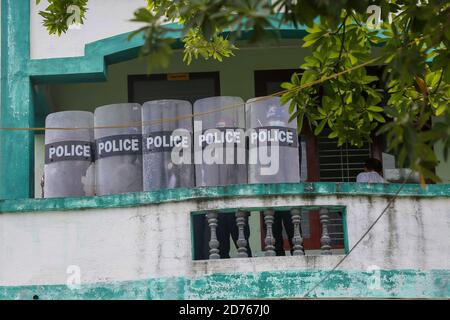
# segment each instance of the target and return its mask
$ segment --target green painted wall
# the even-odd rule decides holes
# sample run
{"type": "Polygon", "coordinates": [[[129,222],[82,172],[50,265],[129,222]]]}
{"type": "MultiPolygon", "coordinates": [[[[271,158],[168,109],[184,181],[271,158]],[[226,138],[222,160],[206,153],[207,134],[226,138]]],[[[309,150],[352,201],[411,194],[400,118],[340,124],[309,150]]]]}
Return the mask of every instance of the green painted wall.
{"type": "MultiPolygon", "coordinates": [[[[200,199],[236,198],[241,197],[259,197],[281,195],[301,195],[308,198],[318,196],[327,196],[332,195],[349,197],[354,196],[371,197],[384,197],[389,198],[395,195],[399,197],[422,198],[442,198],[446,200],[450,195],[450,184],[430,184],[423,187],[418,184],[376,184],[317,182],[315,183],[290,183],[268,184],[248,184],[210,187],[186,188],[168,189],[144,192],[111,195],[40,199],[16,199],[0,201],[0,214],[8,212],[14,213],[81,210],[88,209],[134,207],[138,206],[171,202],[200,199]]],[[[319,207],[307,207],[313,211],[319,207]]],[[[262,208],[247,208],[253,210],[259,210],[262,208]]],[[[341,209],[341,205],[336,207],[341,209]]]]}
{"type": "MultiPolygon", "coordinates": [[[[1,7],[1,74],[0,105],[2,109],[0,116],[0,127],[6,128],[17,127],[33,127],[34,121],[32,90],[32,85],[27,73],[29,57],[29,14],[30,8],[29,1],[1,0],[1,7]]],[[[10,199],[28,197],[33,194],[34,182],[33,165],[34,161],[33,157],[34,153],[33,132],[29,131],[0,131],[0,199],[5,198],[10,199]]]]}
{"type": "MultiPolygon", "coordinates": [[[[0,287],[0,299],[22,299],[26,300],[37,299],[45,300],[80,299],[102,300],[117,299],[145,299],[149,300],[166,299],[174,300],[189,299],[250,299],[273,298],[301,298],[330,271],[324,270],[299,270],[297,271],[280,271],[249,273],[212,274],[212,275],[193,278],[188,277],[160,278],[144,280],[120,282],[109,282],[93,284],[83,284],[78,287],[69,287],[65,285],[49,285],[14,287],[0,287]]],[[[450,270],[380,270],[379,285],[374,285],[374,272],[354,270],[336,270],[307,297],[312,298],[316,297],[323,298],[335,297],[346,298],[356,297],[361,298],[367,297],[388,298],[450,298],[450,270]]]]}

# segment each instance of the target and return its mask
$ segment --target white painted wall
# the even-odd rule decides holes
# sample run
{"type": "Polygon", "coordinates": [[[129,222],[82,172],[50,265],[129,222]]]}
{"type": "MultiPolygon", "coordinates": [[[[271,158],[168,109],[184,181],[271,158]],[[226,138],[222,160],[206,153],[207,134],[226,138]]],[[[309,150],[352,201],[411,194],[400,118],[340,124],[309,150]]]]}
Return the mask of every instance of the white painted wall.
{"type": "Polygon", "coordinates": [[[133,17],[133,13],[136,9],[146,5],[146,0],[89,0],[85,23],[79,30],[72,29],[59,37],[55,35],[50,36],[47,31],[42,25],[42,17],[37,13],[41,10],[44,10],[48,5],[48,1],[44,0],[37,6],[35,0],[30,0],[30,54],[32,59],[38,59],[64,57],[80,56],[84,55],[85,44],[137,29],[140,25],[134,22],[128,21],[133,17]]]}
{"type": "MultiPolygon", "coordinates": [[[[0,214],[0,286],[7,286],[47,284],[65,284],[67,277],[66,270],[69,265],[78,265],[81,269],[81,282],[88,283],[175,276],[201,276],[218,272],[255,272],[277,270],[329,269],[343,256],[264,257],[210,261],[191,261],[190,212],[205,209],[259,207],[287,205],[347,205],[347,221],[350,247],[356,242],[387,204],[388,199],[381,197],[342,197],[330,196],[311,198],[296,196],[261,197],[254,197],[237,199],[188,201],[130,208],[83,210],[79,211],[0,214]]],[[[382,269],[413,269],[417,270],[450,269],[450,217],[448,213],[449,198],[399,198],[366,238],[340,268],[352,270],[365,270],[374,265],[382,269]]]]}

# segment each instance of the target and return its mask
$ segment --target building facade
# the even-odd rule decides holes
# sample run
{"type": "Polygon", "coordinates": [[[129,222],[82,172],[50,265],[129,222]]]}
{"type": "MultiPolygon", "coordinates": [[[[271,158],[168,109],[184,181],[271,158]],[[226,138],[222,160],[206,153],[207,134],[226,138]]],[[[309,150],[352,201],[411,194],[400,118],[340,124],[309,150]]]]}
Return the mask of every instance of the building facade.
{"type": "Polygon", "coordinates": [[[236,55],[222,62],[197,60],[186,66],[178,43],[168,69],[154,71],[147,76],[147,60],[138,56],[142,41],[138,36],[128,41],[128,34],[139,26],[129,21],[134,10],[143,5],[143,1],[90,0],[85,25],[60,37],[48,35],[38,14],[46,5],[46,0],[37,5],[34,0],[1,0],[1,85],[0,128],[9,129],[0,131],[0,299],[219,299],[323,297],[450,298],[450,162],[442,160],[436,170],[445,183],[423,186],[416,184],[355,184],[355,178],[367,158],[389,159],[382,137],[359,149],[349,146],[339,147],[325,136],[315,137],[307,128],[301,134],[301,176],[297,183],[251,184],[166,190],[103,196],[42,199],[41,179],[44,166],[44,131],[10,129],[44,127],[45,117],[52,112],[76,110],[91,111],[100,106],[117,103],[139,103],[159,99],[181,99],[191,101],[213,96],[237,96],[245,100],[274,93],[299,67],[308,51],[299,45],[306,31],[286,26],[280,27],[281,41],[263,46],[250,45],[243,39],[239,41],[236,55]],[[251,257],[238,256],[243,246],[231,250],[231,259],[209,259],[198,254],[199,236],[194,221],[200,215],[211,229],[217,214],[239,215],[240,211],[249,214],[251,257]],[[271,233],[274,211],[289,211],[296,222],[293,256],[272,256],[271,233]],[[367,236],[336,270],[332,269],[358,241],[391,200],[391,206],[367,236]]]}

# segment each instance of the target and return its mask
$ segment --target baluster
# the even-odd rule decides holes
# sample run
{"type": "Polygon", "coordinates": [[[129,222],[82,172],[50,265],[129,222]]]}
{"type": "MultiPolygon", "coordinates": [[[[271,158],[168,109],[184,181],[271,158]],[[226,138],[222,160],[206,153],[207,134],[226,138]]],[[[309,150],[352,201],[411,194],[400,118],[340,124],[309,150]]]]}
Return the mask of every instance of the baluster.
{"type": "Polygon", "coordinates": [[[238,229],[238,234],[237,247],[238,245],[237,253],[237,257],[243,258],[244,257],[248,257],[247,248],[247,241],[245,238],[244,230],[247,214],[246,212],[239,210],[236,213],[236,222],[238,229]]]}
{"type": "Polygon", "coordinates": [[[275,248],[275,241],[272,230],[272,226],[274,221],[274,210],[265,210],[264,213],[264,221],[266,225],[265,250],[265,256],[274,256],[276,255],[275,248]]]}
{"type": "Polygon", "coordinates": [[[209,259],[220,259],[219,250],[219,242],[217,238],[216,230],[218,223],[218,213],[213,211],[206,213],[206,216],[207,220],[210,230],[210,238],[209,245],[210,251],[209,249],[210,256],[209,254],[209,259]]]}
{"type": "Polygon", "coordinates": [[[45,175],[43,174],[40,181],[41,191],[41,198],[44,198],[45,194],[44,193],[45,179],[45,175]]]}
{"type": "Polygon", "coordinates": [[[294,235],[292,240],[293,246],[293,255],[295,256],[300,255],[304,255],[303,241],[301,233],[301,217],[302,211],[299,209],[292,209],[291,212],[292,222],[294,226],[294,235]]]}
{"type": "Polygon", "coordinates": [[[321,224],[322,226],[321,245],[322,255],[330,255],[332,254],[331,249],[331,239],[329,235],[328,229],[329,217],[329,210],[325,208],[323,208],[319,210],[321,224]]]}

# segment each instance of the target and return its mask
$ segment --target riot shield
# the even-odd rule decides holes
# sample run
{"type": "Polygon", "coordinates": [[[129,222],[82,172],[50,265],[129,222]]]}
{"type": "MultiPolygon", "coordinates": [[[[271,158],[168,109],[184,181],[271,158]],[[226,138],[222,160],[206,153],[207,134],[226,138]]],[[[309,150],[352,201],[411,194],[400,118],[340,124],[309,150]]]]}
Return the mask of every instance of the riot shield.
{"type": "Polygon", "coordinates": [[[249,183],[279,183],[300,182],[300,169],[299,158],[298,137],[295,120],[289,123],[289,118],[288,105],[280,106],[280,98],[276,97],[261,97],[248,100],[246,104],[247,134],[249,139],[248,162],[248,175],[249,183]]]}
{"type": "Polygon", "coordinates": [[[127,103],[119,104],[108,105],[96,108],[94,120],[95,124],[94,132],[96,152],[96,191],[97,195],[104,195],[142,191],[142,147],[141,124],[141,107],[139,104],[127,103]]]}
{"type": "Polygon", "coordinates": [[[45,154],[44,177],[44,198],[76,196],[94,195],[94,184],[92,142],[93,144],[93,124],[94,120],[92,112],[76,111],[55,112],[46,117],[46,128],[73,128],[73,130],[46,130],[45,137],[45,154]]]}
{"type": "Polygon", "coordinates": [[[194,187],[194,170],[192,162],[192,106],[190,102],[179,100],[157,100],[144,103],[142,108],[143,134],[143,185],[144,191],[171,188],[194,187]]]}
{"type": "Polygon", "coordinates": [[[233,97],[222,96],[218,97],[213,97],[197,100],[194,104],[194,159],[196,167],[196,186],[206,186],[225,185],[247,183],[247,174],[245,142],[245,122],[244,101],[239,97],[233,97]]]}

